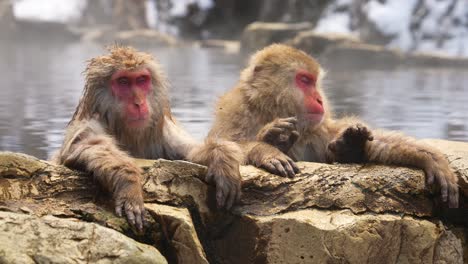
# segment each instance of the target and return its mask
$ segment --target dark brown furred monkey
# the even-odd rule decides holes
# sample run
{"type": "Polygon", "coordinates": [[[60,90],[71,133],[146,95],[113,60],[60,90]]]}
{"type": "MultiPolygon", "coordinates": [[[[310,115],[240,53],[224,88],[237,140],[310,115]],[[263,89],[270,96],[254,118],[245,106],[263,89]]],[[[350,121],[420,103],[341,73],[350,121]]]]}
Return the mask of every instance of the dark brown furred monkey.
{"type": "Polygon", "coordinates": [[[149,54],[137,51],[129,47],[114,46],[109,48],[109,54],[90,59],[86,69],[86,82],[83,95],[67,128],[63,145],[54,159],[57,163],[91,172],[100,184],[114,195],[116,214],[121,215],[123,210],[131,224],[142,230],[144,209],[140,170],[135,164],[131,157],[150,159],[183,159],[209,166],[206,181],[216,184],[216,195],[218,207],[224,207],[228,209],[239,199],[241,182],[239,164],[242,154],[237,143],[209,138],[203,143],[197,142],[178,125],[171,113],[167,92],[167,80],[158,62],[149,54]]]}
{"type": "Polygon", "coordinates": [[[354,117],[335,119],[322,89],[323,70],[316,60],[299,50],[285,45],[273,44],[259,51],[252,56],[248,65],[242,72],[238,84],[220,99],[217,107],[215,120],[210,135],[238,142],[242,146],[246,158],[243,162],[263,168],[273,173],[285,176],[293,176],[296,171],[293,161],[334,162],[369,162],[417,167],[425,171],[428,185],[435,181],[440,185],[442,200],[448,202],[450,207],[458,207],[458,191],[457,178],[450,168],[449,163],[442,153],[401,133],[378,130],[370,132],[363,122],[354,117]],[[280,150],[272,146],[280,146],[280,150]]]}

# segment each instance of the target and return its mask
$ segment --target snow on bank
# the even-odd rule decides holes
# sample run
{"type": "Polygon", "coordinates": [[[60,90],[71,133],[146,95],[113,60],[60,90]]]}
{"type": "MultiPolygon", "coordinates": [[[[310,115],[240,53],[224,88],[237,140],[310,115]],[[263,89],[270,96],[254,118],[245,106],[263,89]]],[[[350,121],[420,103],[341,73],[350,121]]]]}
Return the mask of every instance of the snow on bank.
{"type": "MultiPolygon", "coordinates": [[[[83,11],[87,4],[88,0],[17,0],[13,2],[13,9],[15,17],[20,20],[44,21],[65,23],[77,21],[81,16],[83,11]]],[[[208,10],[214,6],[213,0],[171,0],[171,7],[167,15],[175,17],[188,15],[188,6],[191,4],[197,4],[201,10],[208,10]]],[[[159,16],[156,4],[156,0],[147,0],[146,5],[146,16],[149,26],[153,28],[159,27],[162,25],[158,25],[159,16]]],[[[167,27],[170,25],[164,25],[167,27]]]]}
{"type": "Polygon", "coordinates": [[[323,16],[319,20],[315,29],[316,32],[321,33],[339,33],[355,35],[351,28],[351,17],[350,12],[336,12],[341,8],[348,7],[352,4],[352,0],[337,0],[332,3],[330,3],[328,7],[325,11],[323,16]]]}
{"type": "Polygon", "coordinates": [[[451,0],[388,0],[384,1],[374,0],[365,1],[349,0],[334,0],[327,8],[317,24],[315,31],[322,33],[346,33],[358,37],[367,33],[366,24],[372,24],[379,33],[392,39],[387,47],[403,49],[404,51],[437,53],[454,56],[463,56],[468,57],[468,1],[464,0],[457,1],[451,0]]]}
{"type": "Polygon", "coordinates": [[[354,35],[350,28],[349,29],[350,21],[350,15],[346,13],[333,13],[335,14],[331,14],[324,19],[320,20],[316,28],[315,29],[316,32],[321,33],[338,33],[349,34],[354,35]]]}
{"type": "Polygon", "coordinates": [[[391,0],[383,4],[378,1],[370,1],[365,8],[369,20],[376,25],[379,30],[386,36],[396,36],[388,46],[397,47],[408,51],[412,46],[412,39],[410,31],[410,25],[412,18],[412,12],[418,0],[391,0]]]}
{"type": "Polygon", "coordinates": [[[191,4],[197,4],[200,9],[205,10],[212,8],[214,5],[213,0],[173,0],[171,1],[172,5],[171,12],[170,12],[172,16],[184,16],[187,14],[188,10],[188,6],[191,4]]]}
{"type": "Polygon", "coordinates": [[[14,1],[13,10],[15,17],[20,20],[32,20],[54,22],[58,22],[63,23],[73,21],[79,19],[87,3],[87,0],[48,0],[46,1],[42,0],[18,0],[14,1]]]}

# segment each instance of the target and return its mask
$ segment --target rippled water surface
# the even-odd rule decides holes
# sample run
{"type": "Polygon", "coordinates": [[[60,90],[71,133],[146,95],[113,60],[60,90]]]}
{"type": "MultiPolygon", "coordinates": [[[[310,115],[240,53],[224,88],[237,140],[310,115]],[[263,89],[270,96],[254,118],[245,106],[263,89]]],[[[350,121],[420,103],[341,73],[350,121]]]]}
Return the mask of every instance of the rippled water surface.
{"type": "MultiPolygon", "coordinates": [[[[60,146],[64,129],[72,114],[81,94],[84,81],[82,73],[86,60],[103,52],[102,46],[81,43],[51,46],[24,43],[20,45],[6,47],[0,45],[0,78],[2,82],[0,90],[0,149],[27,153],[45,159],[60,146]]],[[[402,130],[406,133],[419,138],[439,138],[468,141],[468,69],[399,68],[391,70],[362,70],[357,69],[339,70],[329,70],[325,84],[325,90],[331,101],[337,114],[357,114],[374,127],[402,130]]],[[[146,49],[158,58],[167,72],[172,85],[171,92],[173,112],[189,132],[200,140],[205,136],[212,122],[214,104],[217,98],[236,83],[240,69],[245,65],[246,59],[243,55],[225,53],[219,50],[184,47],[180,48],[156,48],[146,49]]]]}

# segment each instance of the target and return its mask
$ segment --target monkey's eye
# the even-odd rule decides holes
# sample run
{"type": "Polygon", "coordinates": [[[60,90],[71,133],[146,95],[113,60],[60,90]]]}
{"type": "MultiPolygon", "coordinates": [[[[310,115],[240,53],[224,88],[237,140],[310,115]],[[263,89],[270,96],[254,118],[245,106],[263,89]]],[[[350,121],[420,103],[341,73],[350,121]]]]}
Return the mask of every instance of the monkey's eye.
{"type": "Polygon", "coordinates": [[[119,86],[129,86],[130,84],[130,80],[126,77],[121,77],[117,79],[117,82],[119,86]]]}
{"type": "Polygon", "coordinates": [[[149,80],[148,76],[142,75],[143,76],[139,76],[136,80],[136,83],[139,85],[144,84],[149,80]]]}
{"type": "Polygon", "coordinates": [[[310,77],[303,75],[300,77],[300,81],[304,84],[308,86],[312,84],[313,82],[313,81],[310,77]]]}
{"type": "Polygon", "coordinates": [[[296,86],[302,90],[304,92],[309,91],[309,90],[314,88],[316,83],[316,81],[315,76],[307,71],[303,70],[297,73],[295,77],[295,82],[296,86]]]}

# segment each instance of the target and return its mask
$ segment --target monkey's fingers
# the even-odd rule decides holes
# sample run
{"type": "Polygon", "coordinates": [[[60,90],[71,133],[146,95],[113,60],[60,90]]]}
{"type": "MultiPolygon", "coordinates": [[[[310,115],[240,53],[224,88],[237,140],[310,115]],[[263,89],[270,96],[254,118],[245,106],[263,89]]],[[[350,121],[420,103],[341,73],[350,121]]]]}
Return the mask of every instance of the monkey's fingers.
{"type": "Polygon", "coordinates": [[[362,125],[361,124],[358,128],[359,135],[360,134],[361,134],[363,138],[367,139],[369,141],[373,141],[373,139],[372,132],[366,127],[362,125]]]}
{"type": "Polygon", "coordinates": [[[135,208],[134,212],[136,224],[136,228],[141,232],[143,231],[144,215],[144,207],[140,208],[136,207],[138,208],[135,208]]]}
{"type": "Polygon", "coordinates": [[[285,177],[288,177],[288,173],[286,171],[284,167],[280,161],[276,159],[273,159],[270,161],[276,169],[278,175],[285,177]]]}
{"type": "Polygon", "coordinates": [[[449,208],[458,208],[459,204],[459,189],[457,184],[450,184],[449,196],[449,202],[448,204],[449,208]]]}
{"type": "Polygon", "coordinates": [[[133,206],[132,206],[128,203],[126,203],[125,206],[125,211],[128,223],[129,222],[134,228],[136,225],[135,215],[133,210],[133,206]]]}
{"type": "Polygon", "coordinates": [[[279,161],[275,159],[272,159],[260,165],[260,167],[264,169],[270,173],[281,176],[286,177],[287,177],[287,173],[286,172],[279,161]]]}
{"type": "Polygon", "coordinates": [[[434,174],[434,173],[430,171],[426,171],[426,180],[428,185],[433,185],[435,179],[434,174]]]}
{"type": "Polygon", "coordinates": [[[287,173],[287,175],[289,178],[293,178],[295,175],[294,169],[293,168],[290,164],[288,160],[281,160],[281,162],[287,173]]]}
{"type": "Polygon", "coordinates": [[[220,180],[216,181],[216,196],[217,208],[219,209],[224,208],[224,207],[226,203],[227,195],[227,187],[223,181],[218,181],[220,180]]]}
{"type": "Polygon", "coordinates": [[[279,174],[276,171],[276,167],[271,163],[270,162],[266,162],[266,163],[260,165],[259,167],[263,168],[264,169],[268,172],[274,174],[279,174]]]}
{"type": "Polygon", "coordinates": [[[117,202],[115,206],[115,211],[117,215],[117,216],[122,217],[122,211],[123,203],[121,202],[117,202]]]}
{"type": "Polygon", "coordinates": [[[287,122],[278,122],[277,124],[276,122],[273,128],[279,128],[288,130],[292,130],[295,129],[296,126],[295,123],[287,122]]]}
{"type": "Polygon", "coordinates": [[[300,170],[296,164],[292,159],[288,158],[288,161],[291,166],[293,169],[295,174],[299,173],[300,171],[300,170]]]}
{"type": "Polygon", "coordinates": [[[138,208],[138,210],[136,210],[136,226],[139,231],[142,232],[145,224],[145,215],[146,209],[145,211],[144,203],[142,203],[138,208]]]}
{"type": "Polygon", "coordinates": [[[341,138],[345,139],[347,141],[351,141],[355,142],[357,140],[364,141],[368,140],[372,142],[373,138],[371,131],[365,126],[361,124],[356,124],[356,125],[348,127],[343,134],[341,138]]]}
{"type": "Polygon", "coordinates": [[[441,198],[443,202],[448,202],[449,209],[450,208],[458,208],[459,202],[459,192],[458,185],[453,181],[451,182],[448,177],[444,176],[442,176],[442,174],[431,171],[427,171],[426,174],[426,180],[428,185],[432,185],[436,179],[440,186],[441,198]]]}
{"type": "Polygon", "coordinates": [[[299,132],[294,130],[295,131],[292,131],[290,136],[289,138],[289,142],[292,144],[294,144],[297,140],[299,137],[299,132]]]}
{"type": "Polygon", "coordinates": [[[441,196],[443,202],[447,202],[448,198],[448,186],[447,179],[443,176],[438,173],[437,172],[436,177],[440,186],[441,196]]]}
{"type": "Polygon", "coordinates": [[[266,134],[266,136],[265,137],[269,139],[274,139],[272,140],[276,139],[277,135],[278,135],[282,134],[284,130],[282,128],[274,127],[272,128],[270,128],[266,134]]]}
{"type": "Polygon", "coordinates": [[[229,191],[225,208],[227,209],[225,210],[230,210],[234,204],[238,196],[234,186],[232,186],[229,191]]]}
{"type": "Polygon", "coordinates": [[[237,175],[237,177],[229,177],[228,186],[229,186],[228,191],[229,191],[227,200],[226,209],[229,210],[233,207],[234,204],[240,200],[241,186],[241,180],[237,180],[237,178],[241,179],[240,175],[237,175]],[[230,180],[233,179],[235,180],[230,180]]]}
{"type": "Polygon", "coordinates": [[[284,118],[280,119],[281,121],[291,123],[295,125],[297,124],[297,118],[295,117],[287,117],[289,118],[284,118]]]}

